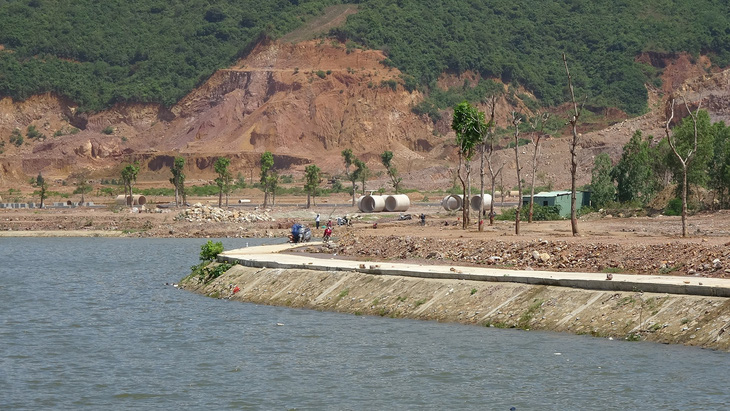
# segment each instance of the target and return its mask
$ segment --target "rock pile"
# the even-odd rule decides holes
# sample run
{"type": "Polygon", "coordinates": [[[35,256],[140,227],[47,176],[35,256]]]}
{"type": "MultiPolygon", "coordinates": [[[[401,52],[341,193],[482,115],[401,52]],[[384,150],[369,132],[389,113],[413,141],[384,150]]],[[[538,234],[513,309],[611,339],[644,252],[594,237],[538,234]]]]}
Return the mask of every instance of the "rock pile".
{"type": "Polygon", "coordinates": [[[227,222],[236,223],[249,222],[276,221],[270,216],[267,211],[261,212],[251,212],[240,210],[229,210],[195,203],[192,208],[186,209],[179,213],[175,218],[176,221],[199,222],[227,222]]]}
{"type": "Polygon", "coordinates": [[[356,256],[362,258],[376,258],[390,260],[423,260],[437,264],[490,265],[507,268],[593,272],[679,275],[730,278],[730,243],[718,245],[673,242],[658,244],[577,243],[562,241],[531,240],[519,241],[484,241],[464,239],[437,239],[421,237],[380,237],[358,236],[351,234],[340,237],[336,251],[340,256],[356,256]]]}

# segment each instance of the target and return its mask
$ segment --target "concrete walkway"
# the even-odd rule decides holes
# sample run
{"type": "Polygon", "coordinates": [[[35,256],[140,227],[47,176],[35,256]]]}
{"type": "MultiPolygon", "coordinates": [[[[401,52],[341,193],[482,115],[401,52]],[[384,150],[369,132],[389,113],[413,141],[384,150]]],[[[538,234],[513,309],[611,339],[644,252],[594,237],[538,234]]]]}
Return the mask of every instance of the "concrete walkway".
{"type": "Polygon", "coordinates": [[[404,263],[361,261],[338,259],[325,257],[319,258],[303,255],[282,254],[281,252],[304,246],[322,245],[321,241],[304,244],[285,244],[251,247],[227,251],[218,255],[218,261],[234,263],[252,267],[269,268],[302,269],[324,271],[353,271],[376,275],[385,275],[427,278],[501,282],[508,282],[611,291],[637,291],[659,293],[730,297],[730,279],[722,279],[682,276],[614,274],[612,280],[607,280],[605,273],[588,273],[515,270],[450,265],[408,264],[404,263]]]}

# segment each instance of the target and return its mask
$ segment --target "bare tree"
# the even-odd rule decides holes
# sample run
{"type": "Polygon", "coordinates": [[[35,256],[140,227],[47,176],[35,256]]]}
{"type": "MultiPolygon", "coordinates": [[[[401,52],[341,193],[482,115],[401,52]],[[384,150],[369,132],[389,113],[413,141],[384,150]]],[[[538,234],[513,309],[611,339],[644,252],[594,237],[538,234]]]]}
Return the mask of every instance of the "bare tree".
{"type": "MultiPolygon", "coordinates": [[[[506,162],[502,159],[501,165],[497,168],[495,165],[493,156],[495,152],[495,135],[494,128],[496,124],[494,120],[495,114],[496,99],[493,96],[491,107],[490,123],[486,145],[488,145],[487,150],[487,163],[490,174],[491,188],[490,193],[492,197],[492,201],[490,202],[489,221],[490,226],[494,224],[494,218],[495,214],[494,210],[495,196],[495,188],[497,176],[499,176],[506,162]]],[[[484,196],[483,189],[482,191],[482,200],[484,196]]],[[[483,214],[483,209],[479,212],[483,214]]]]}
{"type": "MultiPolygon", "coordinates": [[[[494,174],[491,163],[491,158],[493,151],[494,143],[493,145],[494,135],[493,129],[495,122],[494,123],[496,100],[496,95],[493,95],[490,104],[491,110],[490,119],[482,133],[480,166],[480,205],[478,219],[478,230],[483,232],[484,200],[485,193],[484,182],[485,168],[484,170],[485,159],[488,155],[487,163],[492,177],[492,187],[491,196],[494,197],[494,174]]],[[[490,226],[492,223],[493,201],[490,201],[490,226]]]]}
{"type": "Polygon", "coordinates": [[[577,157],[576,152],[579,139],[579,136],[577,132],[577,124],[583,109],[583,103],[579,109],[576,102],[572,80],[568,67],[566,54],[563,54],[563,59],[568,80],[568,84],[573,108],[573,112],[572,117],[568,120],[572,128],[572,140],[570,144],[571,162],[570,170],[571,172],[571,221],[572,235],[575,236],[579,235],[578,228],[576,210],[576,185],[577,163],[577,157]]]}
{"type": "Polygon", "coordinates": [[[681,216],[682,226],[682,238],[687,236],[686,224],[687,204],[687,180],[688,168],[691,161],[698,148],[698,137],[697,118],[700,109],[701,99],[696,111],[694,114],[689,108],[685,97],[683,99],[685,106],[693,122],[693,145],[684,158],[678,152],[675,141],[671,138],[669,126],[674,116],[674,106],[675,100],[671,98],[670,111],[670,115],[665,125],[665,133],[669,144],[674,154],[681,164],[683,173],[682,196],[682,212],[681,216]]]}
{"type": "Polygon", "coordinates": [[[512,111],[510,120],[514,128],[514,139],[515,163],[518,186],[518,195],[516,212],[515,217],[515,234],[520,235],[520,214],[522,206],[522,191],[521,168],[519,162],[519,126],[522,120],[521,116],[516,111],[512,111]]]}
{"type": "Polygon", "coordinates": [[[531,123],[531,125],[533,132],[530,137],[534,151],[533,152],[531,176],[531,182],[530,197],[528,217],[528,223],[533,223],[534,198],[535,180],[536,178],[540,148],[539,144],[542,136],[545,124],[549,118],[550,114],[548,113],[540,113],[538,112],[531,123]]]}

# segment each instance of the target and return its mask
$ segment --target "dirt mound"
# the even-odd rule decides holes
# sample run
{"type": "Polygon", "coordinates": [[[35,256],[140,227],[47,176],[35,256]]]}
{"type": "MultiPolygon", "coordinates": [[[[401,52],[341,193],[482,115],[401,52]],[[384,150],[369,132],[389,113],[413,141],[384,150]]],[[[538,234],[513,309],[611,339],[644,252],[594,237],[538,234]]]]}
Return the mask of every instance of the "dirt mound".
{"type": "MultiPolygon", "coordinates": [[[[394,163],[403,178],[402,186],[419,189],[448,189],[453,184],[452,170],[457,158],[449,113],[434,125],[429,119],[412,114],[411,108],[423,99],[419,92],[407,92],[400,83],[400,71],[382,64],[385,57],[381,51],[353,49],[331,39],[292,44],[278,41],[260,44],[246,57],[228,69],[216,72],[203,84],[171,108],[147,104],[122,104],[100,113],[79,113],[72,102],[47,93],[18,103],[7,98],[0,100],[0,138],[5,144],[0,159],[0,188],[20,185],[40,172],[52,180],[62,180],[83,166],[91,170],[93,178],[117,178],[122,165],[137,160],[141,167],[139,180],[168,185],[169,166],[176,155],[187,157],[186,175],[191,179],[211,180],[214,176],[212,165],[219,155],[231,158],[231,172],[255,177],[261,152],[272,151],[278,171],[301,178],[306,164],[316,163],[328,176],[344,172],[340,151],[348,147],[373,170],[368,189],[390,188],[379,158],[384,150],[394,151],[394,163]],[[24,132],[32,125],[44,135],[18,146],[8,143],[11,132],[17,128],[24,132]]],[[[616,122],[624,113],[605,112],[604,128],[591,132],[586,124],[578,130],[583,133],[578,154],[578,185],[589,183],[594,156],[605,151],[617,162],[622,147],[636,130],[661,138],[665,111],[659,90],[650,90],[652,111],[644,116],[616,122]]],[[[687,56],[646,56],[650,61],[661,60],[666,85],[693,103],[709,109],[714,120],[730,120],[730,72],[707,74],[705,59],[694,61],[687,56]]],[[[567,139],[556,135],[542,142],[538,183],[559,188],[569,187],[569,151],[567,139]]],[[[516,186],[514,151],[507,149],[498,151],[498,162],[505,162],[503,185],[516,186]]],[[[443,85],[477,83],[476,74],[468,73],[458,77],[442,76],[443,85]]],[[[498,126],[507,126],[504,118],[514,104],[505,97],[498,101],[498,126]]],[[[531,147],[525,146],[520,154],[524,165],[531,154],[531,147]]]]}

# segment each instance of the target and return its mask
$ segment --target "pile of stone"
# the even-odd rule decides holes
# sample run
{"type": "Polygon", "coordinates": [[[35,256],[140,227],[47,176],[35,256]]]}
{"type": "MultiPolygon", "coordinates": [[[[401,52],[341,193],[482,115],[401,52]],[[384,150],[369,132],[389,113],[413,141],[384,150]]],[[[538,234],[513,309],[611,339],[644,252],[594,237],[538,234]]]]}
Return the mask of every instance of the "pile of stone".
{"type": "Polygon", "coordinates": [[[252,212],[241,210],[232,210],[209,206],[196,203],[190,208],[184,210],[175,217],[176,221],[199,222],[224,222],[239,223],[248,222],[275,221],[266,211],[260,212],[256,211],[252,212]]]}

